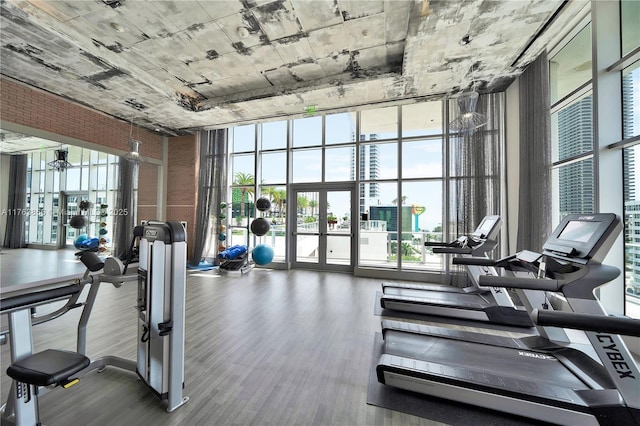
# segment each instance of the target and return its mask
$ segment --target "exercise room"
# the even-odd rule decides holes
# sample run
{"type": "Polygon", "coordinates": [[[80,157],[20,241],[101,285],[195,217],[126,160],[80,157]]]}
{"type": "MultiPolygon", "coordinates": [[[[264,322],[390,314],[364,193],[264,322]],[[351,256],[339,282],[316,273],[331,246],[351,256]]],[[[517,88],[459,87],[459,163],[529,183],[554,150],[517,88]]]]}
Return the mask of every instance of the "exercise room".
{"type": "Polygon", "coordinates": [[[640,425],[640,3],[636,0],[146,0],[5,0],[0,6],[0,414],[1,426],[70,425],[475,425],[640,425]]]}

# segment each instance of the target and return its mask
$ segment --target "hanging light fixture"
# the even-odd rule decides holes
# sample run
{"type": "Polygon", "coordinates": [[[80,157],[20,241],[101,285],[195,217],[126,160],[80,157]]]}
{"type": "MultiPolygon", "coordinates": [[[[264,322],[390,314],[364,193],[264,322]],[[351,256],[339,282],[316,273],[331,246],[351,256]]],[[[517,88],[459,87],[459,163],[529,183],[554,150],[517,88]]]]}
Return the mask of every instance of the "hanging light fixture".
{"type": "Polygon", "coordinates": [[[454,120],[449,123],[450,130],[457,131],[463,133],[473,133],[474,130],[481,127],[487,123],[487,117],[483,114],[476,112],[476,107],[479,96],[478,92],[471,90],[473,91],[463,93],[456,98],[459,110],[459,114],[454,120]]]}
{"type": "Polygon", "coordinates": [[[54,150],[55,160],[47,163],[48,166],[59,172],[63,172],[67,169],[73,167],[72,164],[67,161],[68,149],[62,149],[54,150]]]}
{"type": "Polygon", "coordinates": [[[140,153],[140,145],[142,145],[141,141],[134,139],[129,139],[128,144],[129,142],[130,150],[124,157],[129,161],[137,163],[141,161],[144,161],[144,157],[140,153]]]}
{"type": "Polygon", "coordinates": [[[129,139],[128,142],[130,150],[125,156],[126,160],[136,163],[138,163],[142,161],[146,161],[146,158],[140,154],[140,147],[143,143],[139,140],[132,138],[133,124],[133,116],[131,122],[129,139]]]}

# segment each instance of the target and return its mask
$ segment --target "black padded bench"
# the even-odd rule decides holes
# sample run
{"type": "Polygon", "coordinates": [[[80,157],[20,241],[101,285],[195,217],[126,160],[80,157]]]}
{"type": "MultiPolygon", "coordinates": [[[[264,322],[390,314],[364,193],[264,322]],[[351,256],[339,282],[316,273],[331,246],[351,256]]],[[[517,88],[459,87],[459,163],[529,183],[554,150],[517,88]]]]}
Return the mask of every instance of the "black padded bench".
{"type": "MultiPolygon", "coordinates": [[[[35,418],[35,423],[39,424],[37,404],[38,387],[57,385],[67,388],[78,381],[71,377],[90,365],[90,359],[83,354],[65,350],[47,349],[37,353],[19,353],[17,357],[7,369],[7,375],[22,385],[15,389],[19,396],[23,385],[33,386],[34,404],[32,415],[28,413],[29,418],[35,418]]],[[[74,283],[38,291],[25,292],[3,298],[0,302],[0,313],[12,315],[26,311],[30,312],[33,307],[46,303],[71,297],[79,293],[82,289],[80,285],[74,283]]],[[[30,313],[21,317],[24,321],[28,321],[27,332],[25,336],[12,336],[13,340],[27,339],[31,342],[31,324],[30,313]]],[[[23,403],[24,399],[13,396],[15,403],[23,403]]],[[[16,424],[25,424],[19,418],[16,424]]],[[[13,328],[12,333],[17,332],[13,328]]]]}
{"type": "Polygon", "coordinates": [[[64,350],[50,349],[30,355],[12,363],[7,370],[7,375],[13,379],[22,383],[37,386],[41,386],[60,385],[67,388],[73,381],[70,376],[72,376],[90,365],[90,359],[84,355],[74,352],[64,350]]]}

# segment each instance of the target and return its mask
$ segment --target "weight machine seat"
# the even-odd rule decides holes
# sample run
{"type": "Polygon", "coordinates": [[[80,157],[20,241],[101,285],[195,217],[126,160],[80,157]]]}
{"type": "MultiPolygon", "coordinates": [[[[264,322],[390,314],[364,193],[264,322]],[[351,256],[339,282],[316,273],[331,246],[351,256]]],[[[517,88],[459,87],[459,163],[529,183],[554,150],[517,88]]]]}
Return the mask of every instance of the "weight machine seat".
{"type": "Polygon", "coordinates": [[[7,371],[7,375],[16,381],[35,386],[63,385],[67,382],[71,376],[89,366],[90,362],[89,358],[76,352],[62,350],[49,349],[30,355],[15,362],[8,367],[7,371]]]}

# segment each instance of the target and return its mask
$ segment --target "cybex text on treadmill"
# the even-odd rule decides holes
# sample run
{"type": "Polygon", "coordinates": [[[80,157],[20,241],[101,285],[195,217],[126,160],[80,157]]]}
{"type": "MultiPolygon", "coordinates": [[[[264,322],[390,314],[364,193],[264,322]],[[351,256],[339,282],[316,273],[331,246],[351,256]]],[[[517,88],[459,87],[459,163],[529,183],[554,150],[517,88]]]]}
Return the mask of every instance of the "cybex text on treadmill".
{"type": "Polygon", "coordinates": [[[602,347],[604,350],[612,365],[618,374],[620,378],[630,378],[635,380],[633,373],[629,367],[629,363],[627,363],[614,342],[612,336],[605,334],[599,334],[595,336],[599,342],[603,343],[602,347]],[[607,346],[610,342],[611,344],[607,346]]]}

